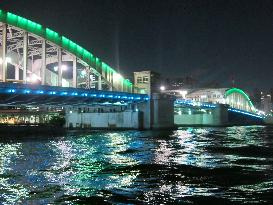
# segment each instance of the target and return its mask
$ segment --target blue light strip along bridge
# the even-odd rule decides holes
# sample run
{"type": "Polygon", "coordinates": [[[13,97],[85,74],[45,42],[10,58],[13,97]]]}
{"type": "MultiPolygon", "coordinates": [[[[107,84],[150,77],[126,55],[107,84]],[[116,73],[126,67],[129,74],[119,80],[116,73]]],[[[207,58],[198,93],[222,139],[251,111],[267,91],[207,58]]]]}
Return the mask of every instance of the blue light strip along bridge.
{"type": "MultiPolygon", "coordinates": [[[[188,107],[196,107],[206,109],[214,109],[220,104],[215,104],[204,102],[197,102],[190,100],[181,99],[177,99],[175,102],[175,105],[180,105],[188,107]]],[[[230,107],[228,108],[228,112],[236,113],[241,114],[246,116],[251,117],[262,119],[264,119],[264,116],[259,114],[250,112],[243,110],[230,107]]]]}
{"type": "Polygon", "coordinates": [[[179,99],[178,98],[175,102],[176,105],[180,105],[193,107],[197,106],[195,107],[206,108],[216,108],[216,105],[211,103],[200,102],[196,102],[191,100],[179,99]]]}
{"type": "Polygon", "coordinates": [[[52,86],[36,85],[27,84],[7,83],[0,83],[0,104],[5,105],[61,105],[81,105],[104,104],[114,104],[118,105],[144,102],[149,100],[149,96],[142,94],[137,94],[122,92],[109,91],[105,91],[93,89],[89,89],[73,88],[52,86]]]}
{"type": "Polygon", "coordinates": [[[249,116],[261,119],[264,119],[264,116],[249,112],[246,111],[233,108],[229,108],[228,111],[231,112],[238,113],[249,116]]]}

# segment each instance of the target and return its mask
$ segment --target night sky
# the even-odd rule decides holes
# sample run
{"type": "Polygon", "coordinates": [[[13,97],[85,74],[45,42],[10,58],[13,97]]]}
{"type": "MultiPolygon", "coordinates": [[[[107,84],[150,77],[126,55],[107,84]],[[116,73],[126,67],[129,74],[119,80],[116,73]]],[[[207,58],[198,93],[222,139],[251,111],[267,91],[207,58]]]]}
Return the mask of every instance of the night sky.
{"type": "Polygon", "coordinates": [[[171,0],[59,0],[0,0],[0,8],[9,11],[37,22],[56,31],[81,45],[108,64],[117,69],[126,77],[131,77],[133,71],[148,70],[154,70],[167,77],[182,77],[187,75],[198,79],[201,84],[205,85],[212,82],[218,82],[222,86],[230,86],[234,77],[236,86],[248,90],[255,88],[270,89],[273,85],[273,0],[267,0],[171,0]]]}

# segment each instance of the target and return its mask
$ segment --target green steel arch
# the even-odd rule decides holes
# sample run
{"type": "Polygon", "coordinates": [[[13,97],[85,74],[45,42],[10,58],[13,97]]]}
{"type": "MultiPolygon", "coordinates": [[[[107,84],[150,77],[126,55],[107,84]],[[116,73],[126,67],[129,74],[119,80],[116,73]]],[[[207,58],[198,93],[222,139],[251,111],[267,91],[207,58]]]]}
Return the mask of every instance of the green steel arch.
{"type": "MultiPolygon", "coordinates": [[[[6,11],[0,9],[0,21],[7,24],[14,26],[27,31],[43,38],[59,46],[77,57],[82,60],[101,74],[103,70],[104,71],[108,72],[112,75],[118,72],[112,68],[108,65],[100,60],[99,58],[94,56],[93,54],[74,42],[67,38],[52,30],[32,21],[22,17],[6,11]]],[[[133,84],[129,80],[122,77],[121,80],[128,88],[133,88],[133,84]]]]}
{"type": "Polygon", "coordinates": [[[228,96],[231,96],[233,94],[237,95],[242,96],[245,101],[246,101],[248,106],[249,106],[250,110],[247,111],[256,112],[256,109],[253,104],[248,95],[242,90],[238,88],[232,88],[230,89],[229,89],[225,92],[224,97],[226,99],[228,99],[228,96]]]}

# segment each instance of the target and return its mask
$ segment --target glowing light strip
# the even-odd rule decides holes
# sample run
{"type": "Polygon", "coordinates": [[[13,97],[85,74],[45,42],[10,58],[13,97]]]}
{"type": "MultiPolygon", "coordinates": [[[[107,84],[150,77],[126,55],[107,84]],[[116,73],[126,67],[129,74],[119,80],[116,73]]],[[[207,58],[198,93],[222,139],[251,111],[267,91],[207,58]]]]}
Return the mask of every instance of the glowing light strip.
{"type": "Polygon", "coordinates": [[[176,100],[175,103],[178,104],[183,104],[193,106],[203,107],[212,108],[216,108],[216,105],[211,104],[207,103],[203,103],[199,102],[200,104],[197,103],[191,100],[176,100]]]}
{"type": "Polygon", "coordinates": [[[228,90],[227,90],[224,95],[225,98],[230,95],[234,93],[238,93],[242,95],[247,101],[251,108],[251,109],[256,110],[252,102],[249,97],[243,90],[236,88],[232,88],[228,90]]]}
{"type": "MultiPolygon", "coordinates": [[[[110,72],[111,74],[112,75],[118,72],[116,71],[108,65],[100,60],[99,58],[94,56],[93,54],[67,38],[48,28],[46,28],[39,24],[27,19],[9,12],[0,9],[0,21],[22,29],[39,36],[44,38],[49,41],[61,47],[75,55],[82,60],[95,69],[99,72],[101,73],[102,70],[106,70],[110,72]]],[[[122,78],[121,76],[121,82],[125,84],[128,88],[132,88],[133,84],[127,79],[122,78]]]]}
{"type": "Polygon", "coordinates": [[[33,89],[33,85],[22,84],[18,84],[0,83],[0,93],[8,94],[12,94],[35,95],[48,95],[65,96],[82,97],[100,99],[119,99],[123,101],[131,101],[136,102],[143,101],[147,101],[149,100],[149,96],[145,94],[135,94],[120,92],[107,91],[89,90],[83,89],[67,88],[63,88],[44,86],[37,86],[33,89]]]}
{"type": "Polygon", "coordinates": [[[259,115],[244,111],[236,109],[230,108],[229,107],[228,111],[234,112],[246,115],[258,118],[262,119],[265,117],[259,116],[259,115]]]}

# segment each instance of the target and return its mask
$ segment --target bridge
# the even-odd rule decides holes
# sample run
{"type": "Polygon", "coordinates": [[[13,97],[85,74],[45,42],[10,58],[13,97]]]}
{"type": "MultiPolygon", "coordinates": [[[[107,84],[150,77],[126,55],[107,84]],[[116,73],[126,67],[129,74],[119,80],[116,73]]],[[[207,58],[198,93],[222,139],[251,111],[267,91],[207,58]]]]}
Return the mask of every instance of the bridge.
{"type": "MultiPolygon", "coordinates": [[[[22,113],[26,113],[26,108],[31,111],[34,106],[39,108],[42,114],[45,110],[52,111],[59,111],[61,106],[62,112],[66,113],[67,126],[74,123],[75,126],[80,123],[80,127],[87,123],[89,127],[92,120],[93,126],[106,127],[112,126],[131,128],[140,126],[138,121],[139,115],[135,108],[139,104],[147,104],[151,98],[145,94],[138,94],[137,90],[129,79],[125,79],[120,73],[87,50],[71,40],[50,29],[45,27],[40,24],[12,13],[0,9],[0,116],[0,123],[11,121],[17,123],[25,123],[31,121],[32,112],[26,116],[22,116],[18,110],[22,113]],[[6,115],[7,109],[11,108],[17,111],[7,110],[12,114],[6,115]],[[81,123],[78,118],[81,114],[81,123]],[[86,116],[88,120],[82,121],[86,116]],[[19,120],[24,118],[23,122],[19,120]]],[[[39,112],[36,112],[34,122],[36,123],[38,118],[39,112]]],[[[44,118],[48,120],[48,115],[44,118]]]]}
{"type": "Polygon", "coordinates": [[[223,125],[226,124],[262,124],[264,119],[265,119],[265,115],[257,109],[254,106],[249,97],[243,90],[236,88],[229,88],[225,89],[214,89],[218,91],[212,92],[213,89],[198,89],[187,95],[186,99],[177,99],[175,102],[175,118],[178,124],[188,123],[191,124],[197,124],[214,125],[214,123],[223,125]],[[214,116],[217,115],[217,118],[214,116]]]}
{"type": "Polygon", "coordinates": [[[1,70],[0,75],[0,80],[5,83],[7,82],[27,84],[27,85],[34,84],[63,87],[91,89],[113,91],[133,93],[133,84],[127,79],[123,78],[119,73],[90,52],[85,49],[71,40],[63,36],[52,30],[32,21],[9,12],[0,10],[0,42],[1,46],[0,57],[1,70]]]}
{"type": "Polygon", "coordinates": [[[245,92],[236,88],[224,89],[224,93],[220,93],[218,98],[213,95],[195,92],[188,95],[187,99],[177,99],[173,105],[173,101],[156,94],[151,96],[140,94],[134,85],[127,79],[100,59],[76,43],[54,31],[30,20],[0,9],[0,106],[64,106],[68,123],[90,126],[94,126],[99,120],[105,123],[100,127],[115,126],[119,123],[119,127],[142,127],[149,128],[153,127],[160,128],[173,126],[173,114],[175,110],[174,119],[187,117],[181,121],[191,124],[204,124],[207,120],[218,125],[227,123],[229,116],[241,116],[262,119],[263,117],[254,106],[245,92]],[[117,108],[104,109],[108,114],[101,115],[102,108],[97,106],[121,107],[117,108]],[[88,106],[88,113],[77,112],[81,106],[88,106]],[[129,109],[130,113],[124,113],[125,109],[129,109]],[[114,110],[121,113],[110,113],[114,110]]]}

